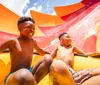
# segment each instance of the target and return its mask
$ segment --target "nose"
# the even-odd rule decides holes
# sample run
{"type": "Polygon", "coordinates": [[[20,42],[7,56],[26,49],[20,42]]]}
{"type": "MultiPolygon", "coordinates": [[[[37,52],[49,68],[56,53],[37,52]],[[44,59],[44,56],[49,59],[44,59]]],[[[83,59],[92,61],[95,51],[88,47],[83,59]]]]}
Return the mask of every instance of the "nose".
{"type": "Polygon", "coordinates": [[[31,33],[32,32],[36,31],[34,29],[30,29],[31,33]]]}

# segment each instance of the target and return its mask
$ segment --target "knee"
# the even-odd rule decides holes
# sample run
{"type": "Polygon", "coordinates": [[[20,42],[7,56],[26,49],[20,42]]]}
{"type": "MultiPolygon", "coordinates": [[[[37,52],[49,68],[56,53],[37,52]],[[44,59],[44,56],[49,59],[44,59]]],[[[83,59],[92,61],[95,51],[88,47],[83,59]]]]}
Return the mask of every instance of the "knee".
{"type": "Polygon", "coordinates": [[[46,54],[44,57],[44,61],[47,66],[50,66],[52,62],[52,60],[53,60],[51,55],[46,54]]]}
{"type": "Polygon", "coordinates": [[[55,71],[59,70],[63,70],[67,69],[67,66],[63,61],[59,60],[54,60],[51,65],[50,68],[51,70],[55,70],[55,71]]]}
{"type": "Polygon", "coordinates": [[[93,76],[98,75],[100,75],[100,68],[93,68],[95,69],[91,72],[93,76]]]}
{"type": "Polygon", "coordinates": [[[50,68],[50,73],[53,74],[57,73],[62,74],[69,72],[68,71],[68,67],[67,66],[63,61],[59,60],[54,60],[51,65],[50,68]]]}
{"type": "Polygon", "coordinates": [[[24,82],[26,82],[35,81],[34,77],[31,72],[27,69],[22,69],[18,70],[15,74],[15,80],[21,83],[24,82]]]}

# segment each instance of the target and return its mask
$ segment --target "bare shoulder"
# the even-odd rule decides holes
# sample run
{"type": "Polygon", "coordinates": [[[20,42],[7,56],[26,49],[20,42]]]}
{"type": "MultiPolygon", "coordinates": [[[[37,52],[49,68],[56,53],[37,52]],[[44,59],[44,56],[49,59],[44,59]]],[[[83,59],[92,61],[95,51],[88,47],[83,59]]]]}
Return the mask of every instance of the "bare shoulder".
{"type": "Polygon", "coordinates": [[[10,39],[5,40],[3,43],[0,44],[3,45],[4,43],[4,45],[8,44],[12,44],[16,43],[16,39],[12,38],[10,39]]]}
{"type": "Polygon", "coordinates": [[[34,43],[37,41],[35,39],[31,39],[33,40],[33,44],[34,43]]]}
{"type": "Polygon", "coordinates": [[[73,52],[78,48],[76,47],[73,43],[71,47],[73,52]]]}
{"type": "Polygon", "coordinates": [[[32,39],[34,45],[37,45],[37,43],[35,39],[32,39]]]}
{"type": "Polygon", "coordinates": [[[14,45],[16,44],[16,39],[10,39],[6,40],[2,43],[0,45],[0,52],[1,52],[7,49],[8,47],[8,49],[14,45]]]}
{"type": "Polygon", "coordinates": [[[11,38],[5,41],[5,42],[9,44],[16,44],[17,40],[16,38],[11,38]]]}
{"type": "Polygon", "coordinates": [[[77,46],[74,44],[72,44],[72,48],[75,49],[77,49],[77,46]]]}

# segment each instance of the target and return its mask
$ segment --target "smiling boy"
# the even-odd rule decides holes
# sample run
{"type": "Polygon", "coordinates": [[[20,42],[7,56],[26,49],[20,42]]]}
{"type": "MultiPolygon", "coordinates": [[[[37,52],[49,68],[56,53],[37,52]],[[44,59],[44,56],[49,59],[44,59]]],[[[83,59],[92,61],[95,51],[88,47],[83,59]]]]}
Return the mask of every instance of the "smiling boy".
{"type": "Polygon", "coordinates": [[[5,85],[37,85],[37,83],[39,83],[42,78],[49,72],[49,66],[50,66],[52,61],[52,57],[49,54],[49,53],[39,48],[39,46],[38,46],[36,41],[32,38],[35,32],[35,21],[30,17],[22,17],[18,20],[18,24],[17,24],[19,32],[20,32],[20,36],[18,38],[14,39],[10,39],[6,41],[0,45],[0,52],[2,52],[6,49],[9,49],[11,62],[11,67],[9,75],[6,77],[5,81],[5,85]],[[37,50],[38,53],[43,56],[45,56],[40,59],[40,60],[35,66],[31,67],[32,58],[34,50],[34,49],[37,50]]]}
{"type": "Polygon", "coordinates": [[[75,45],[73,45],[71,38],[68,33],[65,32],[65,33],[60,34],[59,37],[60,44],[58,46],[54,51],[52,54],[53,59],[55,56],[56,58],[57,59],[53,61],[51,65],[51,70],[50,72],[51,74],[56,80],[60,85],[100,85],[99,79],[97,78],[100,78],[100,68],[94,68],[84,69],[76,72],[73,70],[74,64],[74,53],[87,55],[88,56],[98,56],[96,55],[100,56],[100,53],[96,52],[92,53],[87,53],[87,54],[78,49],[75,45]]]}

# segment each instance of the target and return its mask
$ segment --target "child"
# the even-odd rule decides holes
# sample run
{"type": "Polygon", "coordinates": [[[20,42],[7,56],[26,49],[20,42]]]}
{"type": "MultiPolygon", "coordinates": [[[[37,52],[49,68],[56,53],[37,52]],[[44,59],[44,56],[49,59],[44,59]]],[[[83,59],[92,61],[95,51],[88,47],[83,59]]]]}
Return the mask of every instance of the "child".
{"type": "Polygon", "coordinates": [[[37,85],[42,78],[49,72],[49,66],[51,65],[52,59],[48,52],[44,51],[45,50],[40,49],[36,42],[32,37],[34,35],[35,31],[35,22],[32,18],[28,17],[21,17],[18,21],[18,29],[20,33],[20,36],[18,38],[14,39],[10,39],[6,41],[0,45],[0,52],[2,52],[6,49],[9,49],[11,62],[11,67],[9,75],[6,77],[5,81],[5,85],[37,85]],[[43,56],[44,56],[35,66],[31,67],[30,67],[31,65],[33,53],[34,49],[36,49],[39,54],[43,56]]]}
{"type": "MultiPolygon", "coordinates": [[[[82,70],[78,72],[76,72],[73,70],[74,60],[74,53],[82,54],[90,56],[95,56],[100,55],[100,53],[96,52],[97,53],[87,54],[86,54],[78,49],[78,48],[73,45],[72,42],[71,37],[67,34],[69,33],[63,33],[59,36],[60,44],[55,50],[52,54],[53,59],[55,56],[56,58],[56,60],[54,60],[51,66],[51,72],[50,72],[52,75],[57,81],[60,85],[73,85],[77,84],[75,85],[80,85],[87,80],[88,82],[88,79],[95,75],[99,75],[100,73],[100,68],[95,68],[82,70]]],[[[90,84],[85,84],[88,85],[90,84]]]]}

